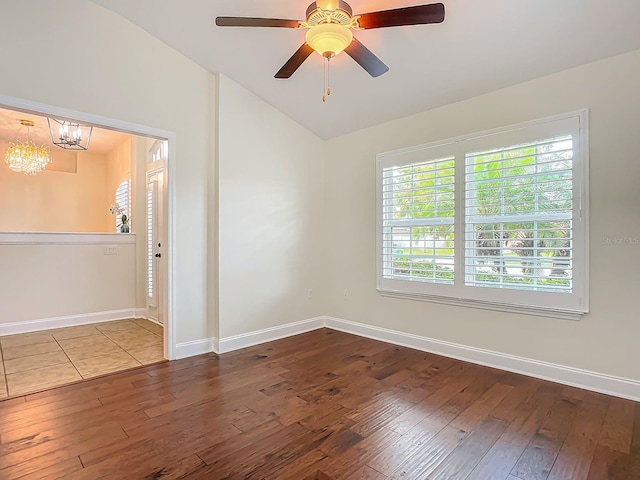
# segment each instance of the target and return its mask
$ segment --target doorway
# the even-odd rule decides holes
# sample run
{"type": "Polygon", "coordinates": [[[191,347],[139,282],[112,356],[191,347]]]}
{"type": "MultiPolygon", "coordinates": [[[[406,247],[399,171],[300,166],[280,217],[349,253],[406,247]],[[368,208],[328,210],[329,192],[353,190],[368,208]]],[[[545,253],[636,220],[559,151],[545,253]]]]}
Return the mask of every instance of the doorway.
{"type": "MultiPolygon", "coordinates": [[[[80,354],[82,338],[92,336],[97,344],[115,343],[128,354],[130,331],[141,332],[140,337],[155,334],[161,338],[164,359],[174,359],[175,328],[172,316],[171,278],[173,274],[171,248],[171,167],[173,163],[174,133],[8,97],[0,96],[0,107],[23,114],[51,118],[72,120],[106,131],[145,138],[144,161],[137,163],[138,169],[120,177],[118,187],[114,193],[116,201],[124,202],[129,195],[128,216],[127,229],[118,229],[116,218],[119,214],[110,218],[110,232],[90,231],[4,231],[0,232],[0,248],[9,247],[43,249],[40,259],[57,258],[56,249],[67,252],[76,248],[94,251],[94,259],[106,266],[105,273],[97,272],[90,277],[107,276],[109,269],[117,275],[119,267],[114,267],[114,261],[136,254],[136,284],[135,303],[123,301],[121,305],[104,307],[100,302],[107,296],[98,291],[93,295],[77,295],[78,298],[95,299],[94,306],[81,308],[69,314],[55,310],[66,302],[55,297],[55,284],[63,281],[50,282],[45,294],[33,293],[33,303],[45,304],[52,298],[52,314],[27,316],[14,321],[29,302],[23,300],[16,308],[5,310],[0,321],[0,352],[5,344],[10,353],[22,353],[33,350],[33,356],[42,356],[42,368],[49,368],[48,361],[62,362],[68,350],[80,354]],[[147,270],[148,255],[152,258],[151,267],[147,270]],[[137,246],[136,234],[144,244],[137,246]],[[138,198],[131,206],[131,195],[138,198]],[[132,219],[131,235],[123,235],[129,231],[132,219]]],[[[7,390],[9,371],[3,365],[0,375],[0,398],[28,392],[7,390]]],[[[83,374],[70,358],[80,377],[74,374],[71,366],[63,384],[96,376],[83,374]]],[[[64,270],[73,270],[74,262],[61,269],[44,268],[38,276],[47,278],[64,270]]],[[[71,177],[74,172],[57,169],[53,175],[71,177]]],[[[12,363],[14,369],[26,362],[17,356],[12,363]]],[[[134,367],[133,363],[123,363],[123,369],[134,367]]],[[[43,384],[35,391],[55,385],[43,384]]],[[[26,280],[24,263],[21,271],[26,280]]],[[[147,363],[143,358],[138,365],[147,363]]],[[[116,291],[112,296],[121,297],[116,291]]],[[[66,166],[74,164],[70,159],[66,166]]]]}
{"type": "Polygon", "coordinates": [[[163,140],[156,140],[150,150],[149,155],[150,160],[148,164],[146,176],[146,207],[147,259],[146,298],[148,317],[152,320],[163,326],[165,325],[165,318],[163,294],[165,290],[165,277],[163,257],[163,247],[166,243],[165,227],[165,183],[164,179],[166,158],[168,150],[167,142],[163,140]]]}

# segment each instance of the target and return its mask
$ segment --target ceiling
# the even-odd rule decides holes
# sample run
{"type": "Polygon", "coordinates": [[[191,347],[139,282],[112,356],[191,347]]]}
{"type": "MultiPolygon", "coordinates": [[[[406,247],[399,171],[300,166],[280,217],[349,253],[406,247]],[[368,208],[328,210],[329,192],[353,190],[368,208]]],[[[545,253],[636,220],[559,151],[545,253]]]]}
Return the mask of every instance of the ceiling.
{"type": "MultiPolygon", "coordinates": [[[[0,108],[0,139],[13,142],[16,140],[25,141],[27,136],[27,127],[20,125],[20,120],[30,120],[34,122],[35,126],[30,128],[30,136],[37,145],[46,145],[53,149],[59,149],[52,144],[46,117],[0,108]]],[[[88,152],[91,153],[104,155],[111,152],[131,136],[125,133],[94,127],[91,138],[88,152]]]]}
{"type": "MultiPolygon", "coordinates": [[[[289,80],[274,79],[274,75],[304,41],[304,30],[269,28],[221,28],[214,25],[215,16],[251,16],[302,20],[310,0],[180,0],[90,0],[123,16],[212,72],[221,72],[239,83],[321,137],[330,138],[390,120],[482,94],[579,65],[640,48],[640,1],[633,0],[445,0],[446,18],[443,24],[388,28],[356,32],[356,36],[390,67],[390,72],[373,79],[346,54],[339,55],[332,62],[332,93],[327,103],[322,104],[323,74],[322,58],[314,53],[289,80]]],[[[401,0],[350,0],[355,14],[422,4],[429,1],[401,0]]]]}

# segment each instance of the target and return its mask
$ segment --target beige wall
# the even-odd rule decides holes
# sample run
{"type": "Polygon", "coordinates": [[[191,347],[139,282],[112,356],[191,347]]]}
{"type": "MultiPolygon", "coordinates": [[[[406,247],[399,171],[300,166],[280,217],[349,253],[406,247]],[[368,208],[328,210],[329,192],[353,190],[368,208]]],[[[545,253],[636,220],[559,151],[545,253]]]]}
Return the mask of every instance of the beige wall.
{"type": "Polygon", "coordinates": [[[322,245],[323,211],[323,168],[324,142],[286,116],[223,75],[219,77],[218,189],[219,201],[219,334],[221,338],[306,319],[323,313],[319,272],[322,245]],[[307,291],[310,287],[317,293],[313,299],[307,299],[307,291]]]}
{"type": "Polygon", "coordinates": [[[64,316],[94,313],[133,308],[135,300],[135,276],[134,272],[135,244],[116,244],[117,255],[104,255],[104,247],[109,243],[95,245],[0,245],[0,263],[3,272],[0,278],[0,324],[46,319],[64,316]]]}
{"type": "MultiPolygon", "coordinates": [[[[107,154],[106,189],[109,205],[115,204],[115,194],[120,183],[128,177],[134,180],[133,173],[133,168],[135,165],[132,161],[132,146],[133,138],[129,137],[107,154]]],[[[115,217],[107,210],[106,214],[109,215],[110,231],[115,231],[115,217]]],[[[131,185],[132,189],[131,193],[132,201],[132,213],[135,193],[136,190],[133,183],[131,185]]],[[[133,217],[130,221],[131,232],[134,233],[133,222],[133,217]]]]}
{"type": "MultiPolygon", "coordinates": [[[[123,18],[86,0],[23,0],[19,2],[4,2],[0,19],[0,45],[12,47],[0,49],[0,64],[13,66],[0,75],[0,94],[67,108],[175,132],[176,136],[176,170],[170,173],[175,180],[175,252],[176,278],[175,307],[177,342],[183,342],[206,338],[208,331],[205,315],[206,266],[206,182],[209,166],[213,161],[212,139],[215,131],[214,116],[215,77],[183,56],[123,18]],[[72,45],[79,61],[60,63],[60,59],[44,46],[51,44],[52,38],[59,45],[72,45]],[[44,82],[41,72],[48,72],[44,82]]],[[[62,285],[71,281],[63,269],[57,269],[57,276],[46,279],[47,284],[54,281],[62,285]]],[[[117,286],[120,281],[117,270],[108,279],[108,285],[117,286]]],[[[24,300],[37,303],[42,299],[34,294],[24,300]]],[[[79,297],[90,294],[83,291],[73,294],[79,297]]]]}
{"type": "MultiPolygon", "coordinates": [[[[105,184],[106,172],[106,160],[104,156],[80,151],[77,156],[77,172],[69,172],[46,170],[34,176],[30,176],[11,171],[4,161],[0,161],[0,232],[113,232],[108,224],[109,206],[105,184]]],[[[8,146],[7,142],[0,141],[0,152],[3,156],[8,146]]]]}
{"type": "Polygon", "coordinates": [[[640,50],[556,74],[461,102],[377,126],[329,141],[326,159],[327,226],[325,240],[328,258],[325,283],[329,291],[327,314],[349,320],[471,346],[639,380],[640,368],[637,344],[640,333],[637,310],[637,297],[640,286],[640,244],[608,243],[607,239],[640,238],[640,171],[638,126],[640,122],[640,50]],[[375,213],[375,166],[378,153],[584,108],[590,108],[591,289],[591,312],[578,322],[505,313],[382,297],[376,292],[375,213]],[[350,299],[342,300],[342,292],[349,289],[350,299]]]}

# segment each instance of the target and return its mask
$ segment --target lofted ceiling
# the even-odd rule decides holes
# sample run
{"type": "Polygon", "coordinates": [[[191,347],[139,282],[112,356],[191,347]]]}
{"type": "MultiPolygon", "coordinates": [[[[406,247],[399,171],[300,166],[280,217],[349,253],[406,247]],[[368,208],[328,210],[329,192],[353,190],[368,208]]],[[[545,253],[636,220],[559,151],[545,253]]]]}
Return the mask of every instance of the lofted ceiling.
{"type": "MultiPolygon", "coordinates": [[[[442,0],[446,8],[446,18],[443,24],[388,28],[355,32],[355,36],[390,67],[390,72],[373,79],[345,53],[331,61],[332,94],[326,104],[321,101],[323,86],[323,61],[314,53],[289,80],[274,79],[274,75],[304,41],[305,30],[273,28],[221,28],[214,25],[215,16],[265,17],[303,20],[309,0],[275,0],[258,2],[254,0],[90,0],[123,16],[212,72],[221,72],[268,102],[322,138],[331,138],[373,125],[475,96],[576,66],[640,48],[640,0],[442,0]]],[[[350,0],[354,14],[423,4],[429,1],[401,0],[350,0]]]]}

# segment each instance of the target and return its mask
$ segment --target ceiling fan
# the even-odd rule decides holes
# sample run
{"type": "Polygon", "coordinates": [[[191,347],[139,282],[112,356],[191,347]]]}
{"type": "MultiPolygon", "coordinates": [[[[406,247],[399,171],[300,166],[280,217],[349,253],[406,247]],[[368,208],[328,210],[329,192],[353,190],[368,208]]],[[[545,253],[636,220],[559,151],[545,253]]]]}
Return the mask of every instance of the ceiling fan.
{"type": "Polygon", "coordinates": [[[216,17],[216,25],[223,27],[273,27],[299,29],[307,29],[306,41],[276,74],[274,78],[290,78],[314,50],[328,60],[344,51],[373,77],[378,77],[390,69],[374,54],[353,36],[352,30],[360,30],[389,27],[437,23],[443,22],[445,13],[444,4],[438,3],[354,15],[351,7],[347,2],[340,0],[318,0],[311,3],[307,9],[305,21],[264,18],[232,17],[216,17]]]}

